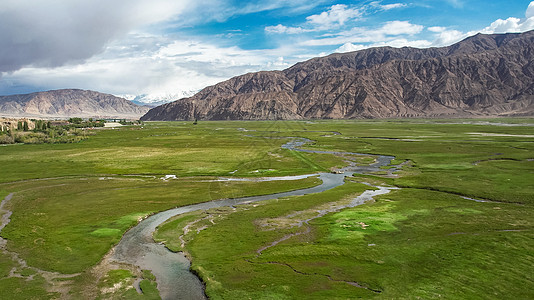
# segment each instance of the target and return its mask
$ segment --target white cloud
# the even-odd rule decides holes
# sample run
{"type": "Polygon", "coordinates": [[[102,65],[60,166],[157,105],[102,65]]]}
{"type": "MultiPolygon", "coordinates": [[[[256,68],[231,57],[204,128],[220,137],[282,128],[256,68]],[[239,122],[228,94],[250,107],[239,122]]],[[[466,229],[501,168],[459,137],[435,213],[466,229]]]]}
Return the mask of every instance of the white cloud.
{"type": "MultiPolygon", "coordinates": [[[[424,26],[410,23],[409,21],[392,21],[384,23],[381,27],[375,29],[355,27],[350,30],[340,32],[301,42],[302,45],[309,46],[318,46],[341,45],[334,52],[339,52],[352,51],[352,46],[364,44],[360,47],[389,46],[398,47],[407,46],[416,47],[447,46],[453,44],[479,32],[487,34],[513,32],[522,32],[534,30],[534,11],[534,0],[529,5],[525,14],[528,18],[522,19],[511,17],[505,20],[498,19],[482,30],[465,32],[440,26],[431,26],[426,29],[434,34],[432,39],[416,39],[401,37],[405,36],[415,37],[422,33],[424,26]]],[[[381,2],[373,2],[369,5],[376,7],[381,2]]],[[[461,5],[462,1],[451,1],[457,5],[461,5]]]]}
{"type": "Polygon", "coordinates": [[[353,8],[349,8],[347,5],[341,4],[331,6],[328,10],[316,15],[312,15],[307,17],[303,27],[290,27],[280,24],[273,26],[269,26],[265,27],[265,31],[269,33],[286,34],[297,34],[309,32],[329,30],[338,28],[342,26],[347,22],[361,17],[362,13],[359,9],[353,8]]]}
{"type": "Polygon", "coordinates": [[[531,30],[534,30],[534,1],[532,1],[528,7],[525,14],[527,18],[525,19],[510,17],[504,20],[503,19],[499,19],[493,22],[488,26],[482,29],[482,30],[466,32],[461,32],[457,30],[450,30],[444,27],[440,27],[436,26],[427,28],[430,31],[437,33],[436,37],[431,46],[447,46],[462,40],[477,33],[491,34],[515,32],[523,32],[531,30]]]}
{"type": "Polygon", "coordinates": [[[399,8],[407,7],[407,4],[399,3],[395,3],[393,4],[381,5],[381,8],[385,10],[387,10],[399,8]]]}
{"type": "Polygon", "coordinates": [[[118,0],[114,1],[98,0],[91,1],[77,0],[68,1],[54,0],[2,0],[0,7],[0,40],[3,44],[0,48],[0,73],[14,71],[25,66],[52,67],[60,66],[69,63],[80,63],[96,54],[101,52],[109,41],[122,36],[133,29],[151,23],[166,20],[178,14],[187,6],[189,1],[155,0],[118,0]]]}
{"type": "Polygon", "coordinates": [[[534,1],[531,1],[526,11],[525,16],[527,18],[529,18],[534,17],[534,1]]]}
{"type": "Polygon", "coordinates": [[[403,38],[395,38],[390,40],[382,42],[376,43],[371,44],[370,47],[378,47],[387,46],[399,48],[402,47],[406,47],[425,48],[430,47],[432,43],[430,41],[424,40],[410,40],[403,38]]]}
{"type": "Polygon", "coordinates": [[[381,28],[373,29],[358,27],[352,28],[351,30],[339,32],[330,37],[308,40],[301,43],[302,45],[311,46],[340,45],[347,43],[377,43],[386,42],[394,39],[394,36],[407,35],[413,35],[419,33],[423,30],[424,26],[413,24],[407,21],[392,21],[384,23],[381,28]]]}
{"type": "Polygon", "coordinates": [[[291,56],[296,51],[289,47],[270,50],[244,50],[237,47],[223,47],[196,40],[188,40],[178,41],[156,36],[130,34],[128,41],[122,40],[111,43],[104,52],[89,59],[83,64],[48,68],[26,67],[6,75],[0,83],[0,90],[5,89],[10,85],[27,85],[37,87],[46,87],[46,89],[73,88],[89,89],[119,95],[139,95],[148,94],[147,99],[156,99],[200,89],[235,76],[250,72],[280,69],[286,68],[299,60],[291,56]]]}
{"type": "MultiPolygon", "coordinates": [[[[251,14],[277,10],[283,10],[282,14],[302,13],[311,10],[329,0],[318,0],[314,1],[304,0],[294,0],[290,1],[280,0],[251,0],[245,1],[211,0],[194,1],[186,0],[185,1],[189,2],[186,8],[181,15],[173,20],[173,26],[188,27],[192,25],[205,23],[207,21],[215,20],[218,22],[224,22],[234,16],[251,14]]],[[[182,2],[183,0],[173,0],[176,2],[182,2]]],[[[160,0],[163,1],[173,1],[171,0],[160,0]]]]}
{"type": "Polygon", "coordinates": [[[303,28],[299,27],[288,27],[281,24],[279,24],[275,26],[269,26],[265,27],[265,31],[269,33],[288,34],[297,34],[309,31],[310,30],[304,30],[303,28]]]}
{"type": "Polygon", "coordinates": [[[408,5],[409,4],[401,3],[397,3],[381,5],[381,1],[374,1],[369,4],[369,6],[380,9],[381,10],[389,10],[394,9],[407,7],[408,5]]]}
{"type": "Polygon", "coordinates": [[[269,26],[265,27],[265,31],[269,33],[286,34],[296,34],[319,31],[334,30],[346,25],[351,21],[359,20],[373,8],[373,12],[380,10],[389,10],[408,6],[407,4],[397,3],[382,5],[380,1],[374,1],[367,5],[363,5],[358,8],[350,7],[344,4],[339,4],[331,6],[328,10],[319,14],[308,16],[305,23],[300,27],[290,27],[280,24],[273,26],[269,26]]]}
{"type": "Polygon", "coordinates": [[[269,62],[267,63],[267,67],[277,69],[281,69],[289,67],[290,65],[289,63],[285,62],[284,57],[278,57],[275,61],[269,62]]]}
{"type": "Polygon", "coordinates": [[[362,16],[362,14],[360,10],[356,8],[350,8],[346,5],[342,4],[332,5],[329,10],[317,15],[312,15],[306,18],[308,23],[312,25],[316,26],[321,30],[336,28],[345,24],[345,22],[358,18],[362,16]]]}
{"type": "Polygon", "coordinates": [[[424,26],[420,25],[412,24],[408,21],[392,21],[388,22],[382,27],[380,31],[388,35],[398,35],[407,34],[412,35],[420,33],[423,30],[424,26]]]}
{"type": "Polygon", "coordinates": [[[437,32],[435,39],[432,43],[432,46],[440,47],[443,46],[447,46],[453,44],[462,40],[469,36],[469,34],[465,33],[455,30],[449,30],[445,28],[442,28],[441,31],[437,32]]]}
{"type": "MultiPolygon", "coordinates": [[[[309,15],[308,9],[332,2],[325,0],[312,1],[252,0],[239,7],[232,6],[227,0],[116,0],[112,1],[96,0],[89,2],[81,0],[0,0],[0,42],[0,73],[4,72],[0,85],[0,92],[10,85],[33,86],[45,89],[73,87],[97,90],[114,94],[151,95],[178,94],[182,91],[196,90],[240,74],[262,70],[283,69],[296,62],[314,57],[321,51],[345,52],[380,46],[413,47],[447,46],[477,32],[463,32],[451,27],[433,26],[429,27],[398,20],[357,27],[368,16],[388,10],[404,8],[415,4],[373,2],[356,6],[334,5],[321,13],[310,16],[297,25],[287,26],[280,24],[263,28],[266,34],[293,34],[309,40],[281,39],[279,48],[264,50],[244,50],[235,46],[220,46],[216,42],[240,34],[248,34],[247,29],[202,37],[187,37],[180,31],[170,38],[163,33],[210,20],[224,21],[235,15],[278,9],[280,14],[299,11],[299,15],[309,15]]],[[[500,19],[479,31],[485,33],[520,32],[534,29],[534,0],[525,11],[525,19],[514,18],[500,19]]],[[[459,7],[463,1],[444,0],[459,7]]]]}
{"type": "MultiPolygon", "coordinates": [[[[283,8],[287,12],[291,13],[296,12],[304,12],[314,8],[326,2],[330,2],[327,0],[318,0],[314,1],[304,0],[294,0],[290,1],[284,0],[261,0],[251,1],[249,0],[245,5],[240,8],[230,6],[227,8],[235,13],[242,14],[247,14],[273,10],[283,8]]],[[[204,3],[201,4],[204,6],[204,3]]],[[[204,2],[205,0],[201,1],[204,2]]]]}
{"type": "Polygon", "coordinates": [[[489,26],[485,28],[480,31],[482,33],[491,34],[495,33],[518,32],[522,32],[532,30],[534,29],[534,17],[529,18],[525,20],[518,19],[518,18],[511,17],[505,20],[499,19],[495,21],[489,26]]]}
{"type": "Polygon", "coordinates": [[[367,48],[366,46],[360,45],[359,44],[357,45],[350,43],[346,43],[341,46],[342,47],[337,48],[334,52],[339,53],[351,52],[361,50],[367,48]]]}
{"type": "Polygon", "coordinates": [[[444,31],[447,30],[446,27],[434,26],[430,27],[428,27],[427,30],[430,30],[428,31],[439,33],[444,31]]]}
{"type": "MultiPolygon", "coordinates": [[[[174,29],[212,20],[224,21],[234,15],[244,14],[283,8],[287,11],[311,9],[325,1],[315,1],[311,4],[306,0],[285,1],[277,0],[254,0],[238,7],[225,0],[205,0],[201,1],[185,0],[95,0],[91,1],[81,0],[2,0],[0,6],[0,40],[3,44],[0,48],[0,74],[15,71],[23,67],[57,67],[69,64],[85,63],[84,61],[102,52],[109,43],[122,38],[135,31],[165,31],[164,25],[174,29]]],[[[298,29],[288,29],[289,32],[294,32],[298,29]]]]}

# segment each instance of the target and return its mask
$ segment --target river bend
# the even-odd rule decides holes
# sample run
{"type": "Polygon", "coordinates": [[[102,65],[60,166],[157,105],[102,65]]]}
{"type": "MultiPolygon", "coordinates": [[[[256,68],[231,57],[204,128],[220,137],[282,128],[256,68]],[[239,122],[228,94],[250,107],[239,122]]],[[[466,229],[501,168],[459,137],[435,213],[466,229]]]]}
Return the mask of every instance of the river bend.
{"type": "MultiPolygon", "coordinates": [[[[384,171],[380,167],[389,165],[394,157],[390,156],[373,155],[376,163],[366,166],[359,166],[353,165],[343,168],[339,174],[329,173],[323,173],[284,177],[262,178],[263,181],[278,180],[299,179],[318,175],[322,183],[315,187],[286,192],[257,196],[232,199],[224,199],[180,207],[161,212],[148,217],[124,234],[121,240],[113,249],[111,260],[116,262],[132,264],[142,269],[149,270],[156,276],[156,280],[162,299],[206,299],[204,292],[204,287],[199,278],[189,271],[190,261],[181,253],[174,253],[170,251],[162,244],[154,242],[152,235],[157,227],[172,217],[189,212],[220,207],[225,207],[254,202],[275,199],[290,196],[297,196],[326,191],[343,184],[345,176],[351,176],[355,173],[369,173],[379,171],[384,171]]],[[[340,155],[370,155],[358,153],[325,151],[301,149],[304,144],[311,142],[311,140],[302,138],[296,138],[282,146],[282,148],[301,152],[340,155]]],[[[237,180],[223,178],[220,180],[237,180]]],[[[242,180],[256,180],[254,179],[238,179],[242,180]]],[[[358,201],[358,205],[365,201],[358,201]]],[[[369,200],[371,196],[364,199],[369,200]]]]}

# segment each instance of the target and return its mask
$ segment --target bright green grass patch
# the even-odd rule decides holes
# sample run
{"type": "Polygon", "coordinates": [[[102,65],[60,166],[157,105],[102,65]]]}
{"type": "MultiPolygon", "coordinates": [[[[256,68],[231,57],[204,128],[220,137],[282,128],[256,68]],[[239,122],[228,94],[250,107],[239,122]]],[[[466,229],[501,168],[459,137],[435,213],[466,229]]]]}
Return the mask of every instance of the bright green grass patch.
{"type": "Polygon", "coordinates": [[[124,296],[129,299],[160,299],[159,295],[159,291],[157,289],[157,285],[155,281],[145,279],[140,282],[140,289],[142,290],[143,294],[144,295],[136,295],[137,297],[132,296],[133,292],[130,292],[124,296]]]}
{"type": "Polygon", "coordinates": [[[155,281],[156,279],[156,278],[152,273],[150,270],[143,270],[142,273],[143,278],[147,279],[148,280],[155,281]]]}
{"type": "Polygon", "coordinates": [[[332,230],[329,238],[333,240],[344,241],[357,239],[357,235],[361,238],[367,234],[372,234],[381,231],[394,231],[398,229],[394,226],[395,222],[406,218],[405,216],[389,213],[389,206],[380,207],[372,206],[363,211],[346,210],[337,214],[335,222],[332,226],[332,230]]]}
{"type": "Polygon", "coordinates": [[[133,275],[129,270],[118,269],[116,270],[112,270],[108,272],[104,278],[101,283],[101,286],[112,287],[113,285],[130,278],[134,276],[133,275]]]}
{"type": "Polygon", "coordinates": [[[154,275],[149,271],[143,270],[142,275],[142,279],[139,284],[143,294],[139,294],[132,286],[133,282],[137,277],[128,270],[119,269],[117,270],[112,270],[108,272],[98,286],[100,294],[96,299],[160,299],[154,275]]]}

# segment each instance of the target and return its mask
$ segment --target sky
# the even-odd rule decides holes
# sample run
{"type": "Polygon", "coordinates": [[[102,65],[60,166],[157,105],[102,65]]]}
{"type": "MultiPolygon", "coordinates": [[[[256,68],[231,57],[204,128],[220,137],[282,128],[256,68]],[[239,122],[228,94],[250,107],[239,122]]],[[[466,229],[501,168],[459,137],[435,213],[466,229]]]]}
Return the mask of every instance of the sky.
{"type": "Polygon", "coordinates": [[[534,1],[502,0],[419,0],[409,1],[381,0],[363,1],[293,0],[96,0],[0,0],[0,96],[66,88],[87,89],[147,101],[174,100],[191,94],[205,87],[241,74],[263,70],[282,70],[300,61],[337,52],[346,52],[381,46],[425,48],[450,45],[476,33],[488,33],[524,32],[534,29],[534,1]]]}

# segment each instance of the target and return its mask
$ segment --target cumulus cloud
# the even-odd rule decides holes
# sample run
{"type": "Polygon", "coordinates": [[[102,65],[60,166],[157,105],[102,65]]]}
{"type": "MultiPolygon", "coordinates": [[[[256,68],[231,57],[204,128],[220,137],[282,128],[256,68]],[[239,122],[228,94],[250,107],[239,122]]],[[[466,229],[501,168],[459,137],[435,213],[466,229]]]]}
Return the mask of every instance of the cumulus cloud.
{"type": "MultiPolygon", "coordinates": [[[[439,31],[436,27],[434,29],[436,33],[434,41],[432,42],[432,46],[440,47],[441,46],[447,46],[456,43],[469,36],[469,34],[467,33],[461,32],[457,30],[451,30],[444,28],[439,27],[439,31]]],[[[430,27],[428,30],[433,31],[430,27]]]]}
{"type": "Polygon", "coordinates": [[[525,16],[527,18],[529,18],[534,17],[534,1],[531,1],[526,11],[525,16]]]}
{"type": "Polygon", "coordinates": [[[511,17],[505,20],[499,19],[495,21],[489,26],[480,31],[482,33],[491,34],[495,33],[518,32],[522,32],[532,30],[534,29],[534,17],[531,17],[525,20],[518,19],[518,18],[511,17]]]}
{"type": "Polygon", "coordinates": [[[357,45],[350,43],[346,43],[341,46],[342,47],[337,48],[334,52],[339,53],[351,52],[361,50],[367,48],[366,46],[357,44],[357,45]]]}
{"type": "Polygon", "coordinates": [[[317,26],[320,30],[329,29],[338,27],[344,25],[344,23],[350,20],[358,18],[362,16],[362,12],[356,8],[350,8],[346,5],[342,4],[338,4],[330,7],[329,11],[325,11],[320,14],[310,16],[306,18],[308,23],[317,26]]]}
{"type": "Polygon", "coordinates": [[[279,24],[275,26],[269,26],[265,27],[265,31],[269,33],[286,34],[297,34],[310,32],[325,31],[338,29],[354,21],[362,19],[365,14],[375,13],[377,11],[384,11],[408,6],[407,4],[399,3],[381,5],[381,1],[375,1],[359,7],[350,7],[344,4],[339,4],[331,6],[327,11],[324,11],[319,14],[308,16],[305,23],[303,23],[301,27],[290,27],[279,24]]]}
{"type": "Polygon", "coordinates": [[[385,34],[390,35],[396,35],[407,34],[412,35],[420,33],[423,30],[424,26],[415,24],[412,24],[408,21],[389,21],[391,22],[386,22],[386,24],[379,30],[385,34]]]}
{"type": "Polygon", "coordinates": [[[430,27],[428,27],[427,30],[429,30],[429,31],[438,33],[442,32],[446,30],[446,27],[434,26],[430,27]]]}
{"type": "Polygon", "coordinates": [[[222,47],[194,39],[178,41],[158,36],[129,34],[126,40],[117,40],[108,45],[103,52],[89,59],[83,64],[69,65],[53,68],[26,67],[5,75],[0,84],[0,95],[9,90],[13,90],[13,86],[22,85],[52,89],[71,87],[101,91],[118,95],[148,95],[147,99],[157,99],[167,95],[178,95],[184,92],[195,91],[237,75],[263,70],[284,69],[298,60],[290,57],[287,62],[285,58],[296,52],[291,48],[283,48],[268,50],[244,50],[238,47],[222,47]]]}
{"type": "Polygon", "coordinates": [[[462,40],[477,33],[492,34],[515,32],[523,32],[531,30],[534,30],[534,0],[529,5],[525,13],[526,18],[522,19],[511,17],[504,20],[503,19],[499,19],[493,22],[488,26],[482,29],[477,31],[463,32],[456,30],[447,29],[446,27],[441,27],[437,26],[426,28],[430,31],[436,33],[435,39],[432,44],[432,46],[447,46],[462,40]]]}
{"type": "Polygon", "coordinates": [[[188,1],[154,0],[118,0],[114,1],[98,0],[91,1],[79,0],[68,1],[54,0],[3,0],[0,6],[0,73],[14,71],[24,66],[49,67],[56,67],[72,62],[80,62],[102,51],[107,43],[111,40],[125,34],[133,28],[146,24],[167,19],[177,14],[186,5],[188,1]]]}
{"type": "Polygon", "coordinates": [[[286,34],[298,34],[303,33],[329,30],[338,28],[342,26],[347,22],[362,17],[362,12],[356,8],[350,8],[346,5],[342,4],[332,5],[328,10],[319,14],[308,16],[305,23],[300,27],[292,27],[279,24],[275,26],[268,26],[264,28],[267,33],[286,34]]]}
{"type": "Polygon", "coordinates": [[[302,42],[303,45],[310,46],[341,45],[348,43],[379,43],[394,40],[395,36],[406,35],[413,35],[421,32],[424,28],[424,26],[411,23],[407,21],[390,21],[383,24],[381,27],[374,29],[358,27],[353,28],[347,31],[343,31],[327,37],[309,40],[302,42]]]}

